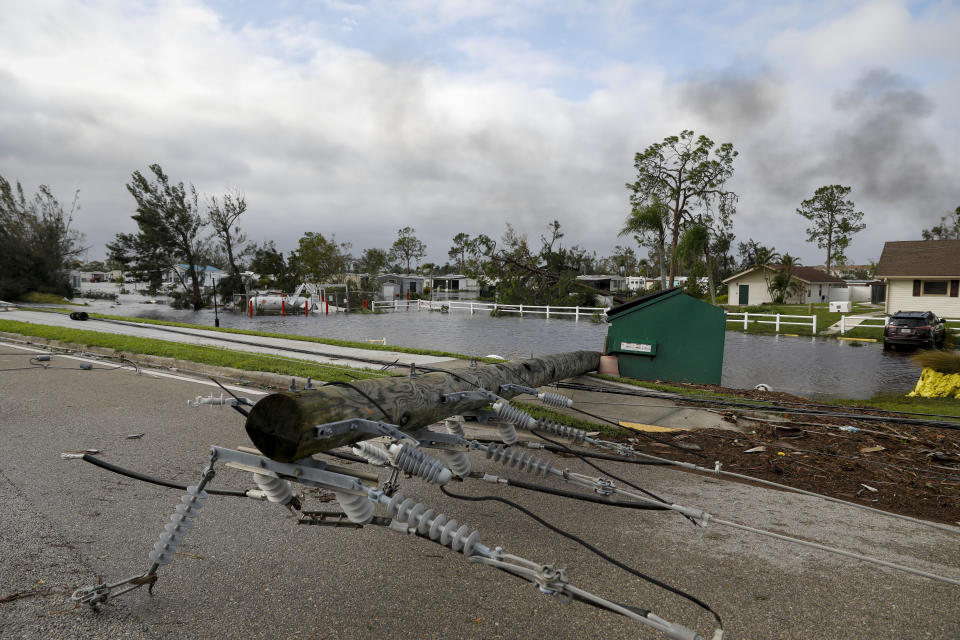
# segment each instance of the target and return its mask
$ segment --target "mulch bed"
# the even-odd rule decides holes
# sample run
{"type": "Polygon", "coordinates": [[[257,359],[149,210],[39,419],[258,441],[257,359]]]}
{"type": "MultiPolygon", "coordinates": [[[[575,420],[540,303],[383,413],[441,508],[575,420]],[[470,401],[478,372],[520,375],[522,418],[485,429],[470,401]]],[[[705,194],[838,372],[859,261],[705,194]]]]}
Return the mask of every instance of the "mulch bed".
{"type": "MultiPolygon", "coordinates": [[[[711,468],[718,459],[724,470],[752,476],[905,515],[960,526],[960,430],[797,414],[791,415],[788,409],[778,413],[756,413],[735,408],[722,411],[726,418],[745,431],[704,430],[653,435],[658,439],[686,446],[695,445],[700,457],[642,437],[629,437],[631,442],[638,450],[711,468]],[[858,428],[855,432],[840,430],[840,426],[858,428]]],[[[817,404],[811,400],[787,394],[724,389],[707,387],[712,390],[740,395],[745,398],[807,404],[817,404]]]]}

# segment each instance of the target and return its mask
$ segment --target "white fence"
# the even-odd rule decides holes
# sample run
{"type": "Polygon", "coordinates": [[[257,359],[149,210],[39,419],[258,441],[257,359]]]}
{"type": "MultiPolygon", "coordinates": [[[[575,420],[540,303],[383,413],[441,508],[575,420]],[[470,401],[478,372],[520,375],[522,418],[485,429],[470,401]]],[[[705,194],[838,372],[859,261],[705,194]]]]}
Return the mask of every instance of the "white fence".
{"type": "MultiPolygon", "coordinates": [[[[861,327],[870,327],[877,328],[886,327],[889,322],[889,317],[885,316],[841,316],[840,325],[840,334],[844,335],[848,328],[847,325],[847,320],[858,321],[851,324],[850,329],[861,327]],[[868,321],[879,321],[879,324],[873,323],[868,323],[868,321]]],[[[945,318],[944,321],[948,323],[960,323],[960,319],[955,319],[945,318]]],[[[960,332],[960,327],[956,328],[947,327],[947,331],[960,332]]]]}
{"type": "Polygon", "coordinates": [[[583,317],[589,317],[595,314],[605,314],[608,309],[601,307],[586,307],[576,306],[570,307],[535,305],[509,305],[497,303],[472,301],[463,301],[389,300],[387,301],[374,301],[373,306],[374,311],[420,310],[441,311],[467,311],[471,313],[496,311],[500,313],[509,313],[518,314],[521,318],[525,315],[538,315],[546,318],[557,317],[573,317],[576,321],[583,317]]]}
{"type": "Polygon", "coordinates": [[[742,323],[744,330],[747,330],[750,322],[762,324],[771,324],[775,325],[775,329],[778,333],[782,325],[810,326],[813,334],[817,334],[817,317],[814,315],[801,315],[773,314],[742,312],[726,312],[727,318],[727,322],[733,322],[742,323]],[[759,318],[773,318],[773,320],[764,320],[759,318]],[[791,319],[801,319],[804,321],[791,321],[791,319]]]}

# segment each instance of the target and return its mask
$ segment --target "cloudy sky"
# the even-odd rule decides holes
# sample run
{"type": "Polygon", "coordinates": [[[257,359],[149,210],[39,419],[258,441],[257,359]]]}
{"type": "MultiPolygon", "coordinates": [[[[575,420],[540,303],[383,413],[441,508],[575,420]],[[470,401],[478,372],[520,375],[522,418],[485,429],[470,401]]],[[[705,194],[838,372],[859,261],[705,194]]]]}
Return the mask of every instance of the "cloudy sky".
{"type": "Polygon", "coordinates": [[[242,189],[251,208],[243,224],[253,239],[272,239],[288,250],[305,231],[318,231],[361,248],[390,245],[399,227],[411,225],[428,245],[428,260],[444,262],[451,237],[461,231],[499,237],[508,221],[535,240],[549,221],[560,219],[569,241],[608,255],[629,208],[625,183],[633,179],[633,154],[687,127],[739,150],[733,187],[740,197],[734,232],[799,255],[805,265],[823,264],[822,252],[804,240],[806,223],[794,210],[822,184],[847,184],[868,226],[853,241],[848,257],[855,264],[878,258],[884,240],[913,239],[960,203],[960,5],[955,2],[800,2],[453,0],[157,1],[0,0],[0,174],[32,191],[46,183],[66,202],[78,188],[82,207],[74,219],[97,259],[117,231],[132,231],[133,200],[124,187],[133,171],[158,162],[174,180],[194,183],[207,196],[242,189]]]}

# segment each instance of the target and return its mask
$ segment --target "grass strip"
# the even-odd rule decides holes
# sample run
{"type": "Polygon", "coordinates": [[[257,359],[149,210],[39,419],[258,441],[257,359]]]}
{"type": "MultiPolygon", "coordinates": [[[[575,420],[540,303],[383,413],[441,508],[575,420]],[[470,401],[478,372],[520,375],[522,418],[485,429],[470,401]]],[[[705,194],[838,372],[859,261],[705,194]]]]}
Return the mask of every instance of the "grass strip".
{"type": "Polygon", "coordinates": [[[383,377],[381,372],[362,369],[348,369],[332,365],[324,365],[287,357],[258,354],[207,346],[183,344],[161,340],[126,336],[81,329],[76,329],[36,324],[0,319],[0,331],[96,347],[109,348],[121,352],[158,356],[222,367],[302,377],[309,377],[322,382],[347,381],[366,378],[383,377]]]}
{"type": "Polygon", "coordinates": [[[510,404],[526,412],[536,419],[545,419],[589,432],[598,431],[607,436],[623,436],[627,428],[619,429],[609,424],[590,421],[570,416],[541,406],[515,400],[511,400],[510,404]]]}
{"type": "Polygon", "coordinates": [[[895,412],[909,412],[926,413],[960,418],[960,400],[949,398],[937,398],[911,397],[895,394],[879,394],[867,400],[837,399],[821,401],[825,404],[834,404],[840,406],[846,406],[864,408],[872,408],[895,412]]]}
{"type": "MultiPolygon", "coordinates": [[[[283,339],[376,351],[385,351],[434,356],[455,359],[472,360],[473,356],[452,352],[422,349],[392,345],[382,345],[363,342],[324,338],[294,334],[286,334],[222,327],[218,328],[205,325],[127,316],[119,316],[96,313],[87,314],[93,318],[190,329],[283,339]]],[[[38,308],[29,310],[69,314],[69,310],[50,308],[38,308]]],[[[477,360],[490,363],[502,362],[501,360],[490,358],[476,358],[477,360]]]]}

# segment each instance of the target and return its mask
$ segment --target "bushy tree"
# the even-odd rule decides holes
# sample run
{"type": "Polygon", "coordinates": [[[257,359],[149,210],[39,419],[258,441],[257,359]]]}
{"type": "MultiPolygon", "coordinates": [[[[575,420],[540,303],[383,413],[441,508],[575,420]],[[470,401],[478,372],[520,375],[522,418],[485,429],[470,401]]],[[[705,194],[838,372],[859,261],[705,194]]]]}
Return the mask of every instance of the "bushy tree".
{"type": "Polygon", "coordinates": [[[208,212],[209,220],[219,244],[219,248],[225,255],[225,265],[229,273],[228,277],[220,283],[220,291],[224,297],[230,296],[234,291],[242,290],[241,266],[239,262],[240,257],[246,253],[246,235],[239,227],[238,220],[247,210],[247,204],[244,196],[239,190],[232,194],[227,192],[219,201],[215,196],[210,198],[208,205],[208,212]]]}
{"type": "Polygon", "coordinates": [[[619,237],[633,236],[640,246],[649,246],[656,253],[661,289],[666,288],[666,244],[671,218],[670,209],[660,200],[658,195],[653,194],[647,203],[634,205],[622,228],[619,233],[619,237]]]}
{"type": "Polygon", "coordinates": [[[426,255],[426,245],[414,236],[415,229],[408,226],[399,230],[397,239],[393,244],[391,248],[391,259],[399,261],[406,265],[406,273],[411,273],[412,263],[417,262],[426,255]]]}
{"type": "Polygon", "coordinates": [[[203,306],[198,269],[208,247],[208,239],[203,235],[208,222],[201,213],[198,193],[193,185],[185,186],[183,181],[173,185],[159,164],[153,164],[148,168],[153,175],[149,178],[136,170],[126,186],[136,203],[136,212],[132,217],[139,227],[136,234],[118,234],[113,242],[107,245],[110,258],[122,263],[142,280],[150,280],[153,289],[158,286],[162,273],[180,264],[186,265],[186,277],[178,270],[174,270],[195,311],[203,306]]]}
{"type": "Polygon", "coordinates": [[[686,225],[693,223],[695,218],[701,222],[710,219],[709,226],[729,227],[731,217],[735,211],[737,195],[725,187],[734,172],[733,163],[738,154],[731,143],[723,143],[717,148],[712,140],[702,135],[695,138],[692,130],[684,130],[677,136],[670,136],[635,155],[636,180],[626,185],[631,192],[630,201],[632,210],[641,210],[660,201],[669,211],[668,227],[671,242],[669,287],[673,285],[677,270],[677,246],[686,225]]]}
{"type": "Polygon", "coordinates": [[[848,198],[851,191],[850,187],[838,185],[829,185],[818,188],[810,199],[804,200],[796,212],[813,223],[807,228],[808,242],[817,242],[818,247],[826,250],[826,273],[831,273],[831,264],[844,264],[846,260],[845,252],[854,234],[864,229],[866,225],[862,223],[863,213],[855,210],[854,202],[848,198]]]}
{"type": "Polygon", "coordinates": [[[922,230],[922,239],[928,240],[960,239],[960,205],[952,213],[947,216],[941,216],[939,224],[929,229],[922,230]]]}
{"type": "Polygon", "coordinates": [[[329,240],[320,233],[307,232],[299,239],[299,245],[294,257],[304,275],[315,283],[327,282],[343,277],[347,269],[349,243],[338,243],[332,234],[329,240]]]}
{"type": "Polygon", "coordinates": [[[47,292],[71,297],[73,292],[67,275],[68,264],[73,262],[87,249],[81,245],[84,236],[71,228],[73,214],[79,209],[79,192],[75,193],[70,210],[66,212],[47,185],[41,185],[33,198],[27,198],[19,181],[14,187],[0,175],[0,299],[15,299],[29,291],[47,292]]]}

